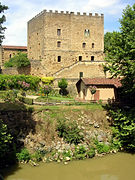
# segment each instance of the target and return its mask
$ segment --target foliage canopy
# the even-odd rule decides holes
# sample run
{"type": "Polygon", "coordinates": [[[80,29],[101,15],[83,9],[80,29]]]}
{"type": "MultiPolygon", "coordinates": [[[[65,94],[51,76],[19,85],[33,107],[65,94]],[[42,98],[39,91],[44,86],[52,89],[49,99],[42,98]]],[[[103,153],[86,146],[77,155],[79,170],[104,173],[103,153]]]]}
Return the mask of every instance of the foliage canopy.
{"type": "Polygon", "coordinates": [[[106,71],[109,70],[113,77],[117,77],[122,76],[123,78],[122,82],[125,94],[126,93],[128,93],[135,94],[135,43],[134,39],[135,35],[135,3],[132,7],[128,5],[123,11],[122,19],[119,20],[121,25],[120,30],[120,32],[116,32],[108,33],[105,34],[105,48],[106,58],[107,64],[105,68],[106,71]]]}
{"type": "MultiPolygon", "coordinates": [[[[6,28],[7,27],[3,27],[2,25],[6,20],[5,14],[4,16],[3,14],[0,18],[0,45],[1,45],[4,38],[4,32],[6,28]]],[[[3,13],[6,9],[7,11],[8,7],[4,5],[1,4],[1,1],[0,4],[0,13],[3,13]]]]}
{"type": "Polygon", "coordinates": [[[7,67],[15,67],[19,68],[28,66],[29,64],[30,66],[30,61],[28,60],[27,55],[28,54],[24,53],[19,52],[19,53],[14,56],[15,57],[9,58],[11,59],[7,62],[5,62],[4,66],[7,67]]]}

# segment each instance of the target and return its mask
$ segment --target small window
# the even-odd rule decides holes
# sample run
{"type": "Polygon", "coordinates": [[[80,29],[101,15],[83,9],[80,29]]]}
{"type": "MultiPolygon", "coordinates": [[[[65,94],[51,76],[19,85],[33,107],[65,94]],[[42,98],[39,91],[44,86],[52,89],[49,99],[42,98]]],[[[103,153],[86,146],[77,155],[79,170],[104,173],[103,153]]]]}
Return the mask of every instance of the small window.
{"type": "Polygon", "coordinates": [[[57,29],[57,35],[60,36],[61,34],[61,29],[57,29]]]}
{"type": "Polygon", "coordinates": [[[61,62],[61,56],[58,56],[58,57],[57,61],[60,62],[61,62]]]}
{"type": "Polygon", "coordinates": [[[82,56],[79,56],[79,61],[82,61],[82,56]]]}
{"type": "Polygon", "coordinates": [[[89,37],[90,35],[90,30],[89,29],[85,29],[84,34],[85,37],[89,37]]]}
{"type": "Polygon", "coordinates": [[[82,46],[84,49],[86,47],[86,43],[83,43],[82,46]]]}
{"type": "Polygon", "coordinates": [[[94,56],[91,56],[91,61],[94,61],[94,56]]]}
{"type": "Polygon", "coordinates": [[[79,75],[81,79],[83,76],[83,72],[80,72],[79,75]]]}
{"type": "Polygon", "coordinates": [[[13,56],[10,54],[9,57],[10,58],[13,56]]]}
{"type": "Polygon", "coordinates": [[[57,43],[57,47],[60,47],[61,46],[61,42],[59,40],[57,43]]]}
{"type": "Polygon", "coordinates": [[[94,43],[92,43],[92,48],[94,48],[94,43]]]}

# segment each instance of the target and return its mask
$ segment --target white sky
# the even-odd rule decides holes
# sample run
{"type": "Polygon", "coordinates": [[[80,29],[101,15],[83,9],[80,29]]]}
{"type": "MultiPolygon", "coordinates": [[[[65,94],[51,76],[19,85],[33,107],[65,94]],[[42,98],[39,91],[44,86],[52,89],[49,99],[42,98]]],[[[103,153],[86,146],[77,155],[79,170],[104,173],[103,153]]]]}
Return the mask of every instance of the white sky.
{"type": "Polygon", "coordinates": [[[37,14],[41,12],[41,11],[45,9],[49,10],[68,11],[80,12],[83,13],[83,12],[90,13],[99,13],[99,14],[103,13],[104,15],[105,20],[104,22],[105,32],[109,31],[118,30],[120,25],[118,21],[122,14],[123,9],[129,4],[129,5],[133,5],[134,1],[135,0],[1,0],[1,5],[6,5],[10,8],[4,13],[6,16],[6,23],[3,25],[7,27],[7,28],[5,32],[5,39],[3,42],[4,45],[27,45],[27,22],[37,14]]]}

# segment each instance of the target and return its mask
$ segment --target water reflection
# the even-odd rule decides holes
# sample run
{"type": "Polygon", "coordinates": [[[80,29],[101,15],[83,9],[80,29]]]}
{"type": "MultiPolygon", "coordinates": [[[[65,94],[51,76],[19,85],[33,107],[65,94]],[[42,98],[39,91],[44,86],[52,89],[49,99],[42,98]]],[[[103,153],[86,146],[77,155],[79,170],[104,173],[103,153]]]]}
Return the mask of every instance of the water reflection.
{"type": "Polygon", "coordinates": [[[119,180],[119,178],[118,177],[114,175],[110,175],[106,174],[107,175],[101,175],[101,180],[119,180]]]}
{"type": "Polygon", "coordinates": [[[29,165],[20,165],[20,169],[19,169],[12,174],[11,172],[7,174],[7,175],[4,180],[134,180],[135,178],[135,170],[134,172],[135,166],[135,155],[127,154],[123,153],[119,153],[115,155],[108,155],[101,158],[97,158],[89,159],[81,161],[75,161],[71,162],[67,165],[63,165],[62,163],[58,164],[59,163],[41,163],[40,166],[36,167],[32,167],[29,165]]]}

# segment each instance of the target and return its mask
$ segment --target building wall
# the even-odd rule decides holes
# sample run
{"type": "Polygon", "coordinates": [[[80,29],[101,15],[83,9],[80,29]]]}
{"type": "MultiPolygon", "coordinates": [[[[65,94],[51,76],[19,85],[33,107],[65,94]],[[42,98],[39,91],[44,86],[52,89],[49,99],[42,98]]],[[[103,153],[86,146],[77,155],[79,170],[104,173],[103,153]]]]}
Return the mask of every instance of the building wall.
{"type": "Polygon", "coordinates": [[[80,72],[84,73],[83,74],[83,77],[93,78],[98,77],[105,77],[105,75],[103,69],[102,62],[78,62],[66,68],[64,68],[60,71],[54,74],[55,77],[60,78],[64,77],[65,78],[72,78],[72,77],[76,78],[80,78],[80,72]]]}
{"type": "Polygon", "coordinates": [[[104,55],[103,57],[104,41],[104,19],[103,15],[99,16],[98,14],[93,15],[91,14],[87,15],[84,13],[83,15],[66,12],[68,13],[63,12],[59,13],[56,11],[55,13],[51,11],[49,12],[43,11],[35,17],[28,22],[28,58],[31,60],[41,60],[41,65],[47,70],[45,75],[49,76],[64,68],[73,64],[79,60],[79,56],[82,56],[82,60],[91,61],[91,56],[94,56],[94,61],[103,61],[104,55]],[[89,29],[89,36],[85,36],[84,31],[89,29]],[[60,35],[56,34],[58,29],[62,30],[61,31],[60,35]],[[58,56],[61,56],[61,60],[62,61],[58,62],[58,56]],[[86,47],[82,47],[82,43],[86,43],[86,47]],[[61,43],[59,48],[57,45],[58,41],[61,43]],[[92,43],[94,43],[94,48],[92,48],[92,43]]]}
{"type": "MultiPolygon", "coordinates": [[[[109,99],[113,99],[117,98],[115,96],[115,92],[114,87],[105,85],[103,86],[97,86],[97,90],[96,88],[97,92],[99,89],[99,100],[102,100],[107,101],[109,99]]],[[[78,93],[77,97],[83,100],[88,100],[86,101],[93,100],[94,100],[94,95],[92,95],[90,91],[89,86],[84,86],[86,85],[82,82],[81,81],[80,88],[80,96],[78,93]]]]}
{"type": "Polygon", "coordinates": [[[1,46],[0,49],[0,66],[3,66],[5,62],[9,61],[10,57],[11,58],[19,52],[22,52],[27,53],[27,50],[15,49],[6,49],[1,46]]]}

